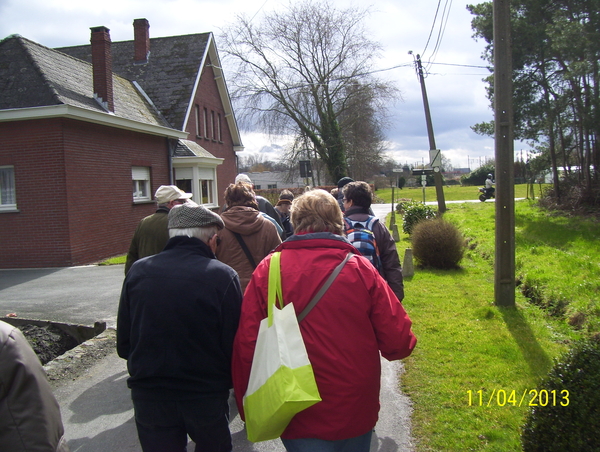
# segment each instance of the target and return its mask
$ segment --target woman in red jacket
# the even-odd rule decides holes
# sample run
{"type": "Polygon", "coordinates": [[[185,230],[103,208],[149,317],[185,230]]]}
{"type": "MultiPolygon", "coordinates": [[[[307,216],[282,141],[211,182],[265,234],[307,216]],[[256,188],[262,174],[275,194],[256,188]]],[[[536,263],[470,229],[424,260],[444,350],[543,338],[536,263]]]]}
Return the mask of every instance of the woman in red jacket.
{"type": "MultiPolygon", "coordinates": [[[[299,325],[315,375],[322,401],[299,413],[294,417],[282,435],[282,441],[288,451],[334,451],[343,446],[354,452],[368,452],[372,431],[378,419],[380,379],[380,352],[388,360],[402,359],[410,355],[417,341],[411,330],[411,321],[400,303],[385,281],[365,257],[357,255],[349,260],[333,284],[310,313],[299,325]]],[[[297,314],[303,310],[337,265],[351,252],[358,254],[357,250],[343,237],[343,218],[336,199],[323,190],[313,190],[295,199],[292,206],[291,220],[296,234],[276,248],[281,252],[281,276],[284,302],[293,302],[297,314]]],[[[267,306],[269,255],[257,267],[246,290],[242,306],[241,318],[234,344],[233,367],[234,388],[240,413],[243,419],[243,397],[246,391],[260,321],[267,316],[267,306]]]]}

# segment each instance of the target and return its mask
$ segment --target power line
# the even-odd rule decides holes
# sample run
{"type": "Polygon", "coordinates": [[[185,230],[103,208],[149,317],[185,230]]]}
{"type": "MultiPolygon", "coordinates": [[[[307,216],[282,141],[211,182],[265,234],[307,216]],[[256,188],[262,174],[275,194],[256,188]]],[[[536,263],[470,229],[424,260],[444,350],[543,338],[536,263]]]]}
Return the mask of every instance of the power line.
{"type": "MultiPolygon", "coordinates": [[[[441,46],[441,44],[449,18],[449,16],[452,4],[452,0],[446,0],[445,4],[440,25],[440,29],[434,50],[430,59],[430,60],[434,61],[441,46]]],[[[430,67],[432,63],[428,66],[430,67]]]]}
{"type": "Polygon", "coordinates": [[[265,0],[264,2],[256,12],[251,18],[249,21],[249,24],[255,18],[264,7],[268,1],[269,0],[265,0]]]}
{"type": "MultiPolygon", "coordinates": [[[[348,78],[353,78],[366,76],[378,73],[406,67],[414,67],[414,61],[409,63],[404,63],[387,68],[377,69],[353,75],[348,77],[333,78],[329,81],[333,82],[347,79],[348,78]]],[[[437,63],[429,61],[425,64],[433,65],[437,65],[461,67],[484,69],[491,69],[487,66],[469,65],[446,63],[437,63]]],[[[283,91],[289,91],[306,87],[313,86],[305,83],[302,83],[282,88],[283,91]]],[[[463,75],[476,76],[487,75],[485,74],[454,74],[457,75],[463,75]]],[[[238,95],[237,98],[243,98],[250,97],[250,95],[238,95]]]]}
{"type": "Polygon", "coordinates": [[[439,11],[440,6],[441,4],[441,0],[438,0],[438,4],[436,10],[436,11],[431,28],[425,47],[421,53],[422,54],[424,54],[427,49],[428,46],[435,27],[435,25],[439,11]]]}
{"type": "Polygon", "coordinates": [[[491,66],[470,65],[466,65],[453,63],[439,63],[431,61],[425,62],[427,64],[444,65],[448,66],[467,67],[474,68],[491,69],[491,66]]]}

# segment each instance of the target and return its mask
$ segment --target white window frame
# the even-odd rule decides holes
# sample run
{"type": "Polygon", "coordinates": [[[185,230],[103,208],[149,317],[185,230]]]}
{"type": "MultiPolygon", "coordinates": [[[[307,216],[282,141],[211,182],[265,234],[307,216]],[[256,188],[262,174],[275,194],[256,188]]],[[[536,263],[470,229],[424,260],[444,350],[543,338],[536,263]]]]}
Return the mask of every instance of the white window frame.
{"type": "Polygon", "coordinates": [[[182,165],[178,165],[174,168],[176,184],[180,180],[191,180],[193,199],[199,204],[209,207],[218,207],[218,201],[216,196],[217,190],[217,184],[216,167],[210,167],[198,165],[186,166],[182,165]],[[207,191],[203,189],[203,185],[207,187],[207,191]]]}
{"type": "Polygon", "coordinates": [[[11,211],[17,211],[16,194],[16,188],[14,170],[14,165],[6,165],[4,166],[0,166],[0,212],[11,211]]]}
{"type": "Polygon", "coordinates": [[[133,199],[133,203],[140,202],[147,202],[152,200],[150,188],[150,167],[138,166],[132,166],[132,177],[133,199]]]}

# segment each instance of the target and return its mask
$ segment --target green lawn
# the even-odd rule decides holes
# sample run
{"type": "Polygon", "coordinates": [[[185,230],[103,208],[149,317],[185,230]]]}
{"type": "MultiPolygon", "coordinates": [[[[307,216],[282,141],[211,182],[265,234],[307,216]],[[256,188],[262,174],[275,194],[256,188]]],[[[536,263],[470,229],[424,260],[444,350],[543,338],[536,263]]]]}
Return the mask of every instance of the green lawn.
{"type": "MultiPolygon", "coordinates": [[[[443,187],[445,201],[477,200],[479,195],[478,186],[468,186],[452,185],[443,187]]],[[[421,186],[417,188],[412,188],[394,189],[394,196],[396,200],[403,199],[413,199],[417,201],[423,201],[423,190],[421,186]]],[[[534,185],[532,194],[528,189],[527,184],[519,184],[515,186],[515,198],[538,198],[542,189],[548,185],[534,185]]],[[[376,196],[384,202],[391,203],[392,189],[388,188],[375,191],[376,196]]],[[[436,191],[435,187],[425,187],[425,202],[436,202],[436,191]]]]}
{"type": "MultiPolygon", "coordinates": [[[[562,316],[553,317],[527,301],[517,287],[515,308],[501,308],[494,305],[494,203],[453,204],[444,217],[458,226],[470,245],[459,270],[447,271],[415,269],[415,275],[405,281],[406,298],[403,303],[414,323],[413,328],[419,342],[412,356],[405,360],[406,372],[402,377],[402,387],[414,403],[413,435],[418,441],[417,451],[520,451],[520,429],[535,392],[530,393],[553,365],[553,360],[567,350],[572,340],[598,331],[600,279],[600,252],[596,244],[600,236],[600,227],[597,223],[580,219],[568,219],[541,211],[531,201],[517,201],[516,206],[516,255],[518,279],[537,283],[541,297],[550,307],[559,295],[565,304],[562,316]],[[577,312],[584,312],[587,320],[580,330],[575,330],[566,323],[577,312]]],[[[402,259],[411,242],[404,234],[397,246],[402,259]]],[[[576,394],[571,394],[571,403],[577,403],[576,394]]]]}

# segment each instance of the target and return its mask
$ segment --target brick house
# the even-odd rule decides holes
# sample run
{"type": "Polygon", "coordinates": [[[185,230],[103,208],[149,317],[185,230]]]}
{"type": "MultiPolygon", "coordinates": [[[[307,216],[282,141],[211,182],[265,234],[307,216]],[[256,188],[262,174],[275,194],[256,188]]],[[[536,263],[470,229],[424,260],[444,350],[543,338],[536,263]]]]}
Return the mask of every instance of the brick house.
{"type": "Polygon", "coordinates": [[[134,230],[140,219],[154,212],[153,193],[160,185],[173,183],[194,194],[194,201],[215,209],[226,186],[236,175],[237,152],[243,150],[212,33],[149,39],[149,23],[144,19],[134,20],[134,40],[112,43],[107,27],[92,27],[91,45],[56,49],[48,48],[16,35],[0,40],[0,250],[0,268],[56,267],[86,264],[126,252],[134,230]]]}

